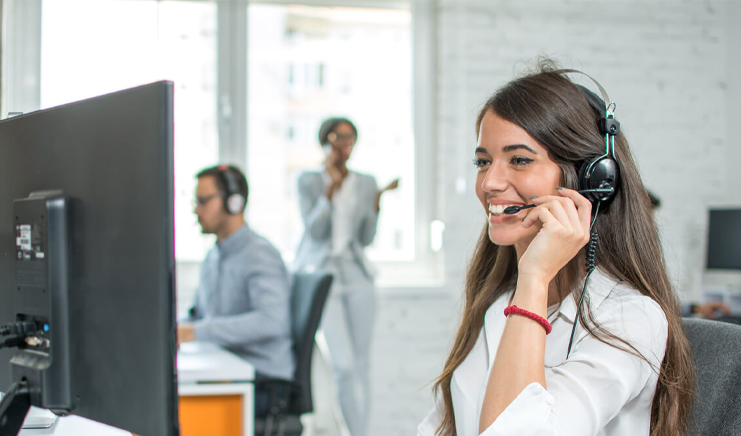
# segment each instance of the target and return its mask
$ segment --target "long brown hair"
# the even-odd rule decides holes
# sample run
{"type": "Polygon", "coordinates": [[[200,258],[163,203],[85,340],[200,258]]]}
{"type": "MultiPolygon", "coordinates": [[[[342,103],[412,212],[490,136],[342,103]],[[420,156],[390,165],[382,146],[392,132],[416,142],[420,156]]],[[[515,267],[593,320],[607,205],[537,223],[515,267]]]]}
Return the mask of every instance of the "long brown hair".
{"type": "MultiPolygon", "coordinates": [[[[687,430],[693,395],[694,373],[689,344],[683,330],[677,299],[666,273],[663,253],[654,220],[651,202],[632,157],[623,133],[615,137],[615,154],[620,166],[620,186],[609,208],[601,212],[592,229],[600,234],[595,256],[597,265],[609,275],[632,286],[658,303],[665,313],[669,325],[665,356],[658,371],[659,377],[651,413],[651,436],[683,436],[687,430]]],[[[485,104],[479,113],[476,125],[477,135],[484,116],[489,110],[522,128],[548,150],[549,158],[561,167],[565,188],[577,189],[577,169],[582,162],[604,154],[605,140],[596,127],[600,115],[589,104],[583,93],[550,60],[541,60],[537,72],[514,80],[498,90],[485,104]]],[[[486,224],[477,242],[466,276],[464,309],[461,324],[441,375],[436,380],[433,391],[443,399],[443,418],[436,434],[444,436],[456,436],[450,385],[453,373],[469,354],[482,328],[485,314],[492,303],[515,286],[517,271],[516,253],[513,246],[498,246],[490,242],[486,224]]],[[[589,334],[606,343],[646,359],[630,344],[598,325],[585,304],[579,310],[580,323],[589,334]]],[[[582,256],[577,256],[561,270],[556,278],[560,290],[570,290],[575,299],[582,292],[578,282],[583,277],[582,256]]]]}

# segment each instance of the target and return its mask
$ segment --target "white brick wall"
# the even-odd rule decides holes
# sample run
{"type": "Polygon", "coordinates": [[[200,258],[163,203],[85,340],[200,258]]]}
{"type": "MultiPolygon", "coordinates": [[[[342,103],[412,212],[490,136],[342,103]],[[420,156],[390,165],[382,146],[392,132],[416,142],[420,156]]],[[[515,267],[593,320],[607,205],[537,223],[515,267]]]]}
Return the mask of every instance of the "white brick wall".
{"type": "Polygon", "coordinates": [[[456,328],[460,299],[448,293],[429,295],[416,292],[410,294],[397,295],[381,293],[378,307],[376,329],[373,346],[372,371],[372,416],[370,430],[370,435],[400,436],[414,434],[418,423],[429,411],[432,404],[430,394],[431,382],[440,374],[456,328]]]}

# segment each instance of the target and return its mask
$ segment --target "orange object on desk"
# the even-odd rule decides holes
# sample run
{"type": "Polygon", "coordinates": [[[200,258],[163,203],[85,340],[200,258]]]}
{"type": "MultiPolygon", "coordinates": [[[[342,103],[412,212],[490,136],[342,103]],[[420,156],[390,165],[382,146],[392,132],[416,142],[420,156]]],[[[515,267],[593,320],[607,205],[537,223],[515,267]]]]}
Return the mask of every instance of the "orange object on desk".
{"type": "Polygon", "coordinates": [[[241,395],[200,395],[198,396],[181,396],[179,402],[180,436],[243,436],[243,419],[242,415],[243,405],[241,395]]]}

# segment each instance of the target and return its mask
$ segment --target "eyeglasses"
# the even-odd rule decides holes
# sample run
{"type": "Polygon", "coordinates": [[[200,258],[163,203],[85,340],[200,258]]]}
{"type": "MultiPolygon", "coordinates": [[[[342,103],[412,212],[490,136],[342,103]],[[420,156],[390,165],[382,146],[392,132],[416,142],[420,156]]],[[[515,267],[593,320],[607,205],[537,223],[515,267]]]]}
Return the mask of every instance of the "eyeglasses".
{"type": "Polygon", "coordinates": [[[355,142],[356,138],[357,138],[355,134],[339,134],[335,132],[330,132],[327,137],[328,141],[331,143],[335,143],[339,141],[344,141],[355,142]]]}
{"type": "Polygon", "coordinates": [[[194,203],[194,207],[203,206],[207,203],[214,198],[219,197],[223,196],[222,195],[221,193],[210,194],[212,195],[202,196],[196,196],[194,203]]]}

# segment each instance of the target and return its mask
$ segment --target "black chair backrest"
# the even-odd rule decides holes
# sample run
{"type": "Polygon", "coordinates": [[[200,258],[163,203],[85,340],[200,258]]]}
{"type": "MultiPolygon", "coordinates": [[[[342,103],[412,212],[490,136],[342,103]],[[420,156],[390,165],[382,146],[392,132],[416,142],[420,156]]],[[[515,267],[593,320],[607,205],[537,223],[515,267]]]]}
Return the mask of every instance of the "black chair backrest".
{"type": "Polygon", "coordinates": [[[697,388],[692,419],[693,430],[702,435],[741,435],[741,326],[724,322],[685,318],[683,320],[684,330],[690,342],[696,369],[697,388]]]}
{"type": "Polygon", "coordinates": [[[294,379],[299,388],[292,396],[289,408],[291,413],[301,414],[313,411],[311,391],[311,365],[315,334],[317,330],[333,278],[331,274],[323,273],[294,273],[291,305],[292,317],[292,335],[294,342],[294,348],[296,360],[296,369],[294,379]]]}

